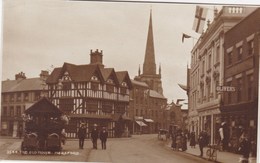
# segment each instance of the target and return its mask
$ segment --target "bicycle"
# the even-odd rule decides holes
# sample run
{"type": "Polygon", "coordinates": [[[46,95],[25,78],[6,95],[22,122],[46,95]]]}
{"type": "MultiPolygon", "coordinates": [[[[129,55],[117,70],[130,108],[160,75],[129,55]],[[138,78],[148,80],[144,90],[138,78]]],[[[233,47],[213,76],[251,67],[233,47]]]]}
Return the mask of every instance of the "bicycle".
{"type": "Polygon", "coordinates": [[[218,145],[214,144],[215,145],[211,145],[207,146],[210,148],[206,151],[206,154],[208,158],[208,160],[215,161],[217,160],[217,155],[218,145]]]}

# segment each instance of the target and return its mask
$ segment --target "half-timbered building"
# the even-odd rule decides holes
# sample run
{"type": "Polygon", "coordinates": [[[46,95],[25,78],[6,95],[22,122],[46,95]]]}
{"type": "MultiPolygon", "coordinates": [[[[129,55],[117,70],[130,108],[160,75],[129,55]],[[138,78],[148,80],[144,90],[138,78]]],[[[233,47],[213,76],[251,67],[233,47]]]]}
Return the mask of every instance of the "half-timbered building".
{"type": "MultiPolygon", "coordinates": [[[[131,82],[127,71],[116,72],[113,68],[104,68],[102,61],[102,50],[100,53],[97,49],[94,53],[91,49],[90,64],[82,65],[77,65],[68,63],[64,63],[62,67],[55,68],[45,83],[48,85],[48,96],[51,101],[67,115],[70,119],[69,125],[66,128],[67,137],[77,137],[77,131],[80,123],[85,123],[87,127],[87,133],[91,133],[90,132],[95,123],[100,127],[104,126],[108,128],[109,133],[109,137],[119,137],[128,131],[129,115],[128,117],[129,94],[131,87],[131,82]]],[[[91,135],[87,134],[87,138],[91,135]]]]}

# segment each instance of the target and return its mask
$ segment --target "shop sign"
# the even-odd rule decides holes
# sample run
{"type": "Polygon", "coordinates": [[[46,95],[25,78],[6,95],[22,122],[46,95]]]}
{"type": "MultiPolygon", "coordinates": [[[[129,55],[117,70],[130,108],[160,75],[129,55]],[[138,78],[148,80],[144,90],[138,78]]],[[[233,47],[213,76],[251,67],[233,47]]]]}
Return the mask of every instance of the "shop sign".
{"type": "Polygon", "coordinates": [[[235,92],[236,90],[236,88],[231,86],[217,86],[216,89],[216,91],[221,92],[235,92]]]}

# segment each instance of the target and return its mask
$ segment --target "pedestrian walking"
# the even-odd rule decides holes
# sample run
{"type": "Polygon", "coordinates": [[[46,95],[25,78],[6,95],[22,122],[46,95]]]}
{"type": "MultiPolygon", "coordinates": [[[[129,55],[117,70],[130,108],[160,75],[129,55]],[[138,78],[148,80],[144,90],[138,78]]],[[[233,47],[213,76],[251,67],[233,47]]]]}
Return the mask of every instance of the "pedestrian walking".
{"type": "Polygon", "coordinates": [[[182,137],[181,133],[178,132],[176,138],[176,149],[178,152],[181,148],[182,150],[182,137]]]}
{"type": "Polygon", "coordinates": [[[187,134],[183,133],[182,134],[181,140],[182,142],[182,151],[186,151],[187,149],[187,134]]]}
{"type": "Polygon", "coordinates": [[[79,148],[82,149],[83,149],[84,145],[84,141],[86,136],[86,128],[84,124],[80,124],[80,127],[78,131],[79,144],[79,148]]]}
{"type": "Polygon", "coordinates": [[[200,157],[203,157],[203,149],[208,143],[208,136],[206,132],[207,131],[201,131],[199,135],[199,141],[198,139],[200,151],[200,157]]]}
{"type": "Polygon", "coordinates": [[[103,126],[102,130],[101,130],[99,135],[101,142],[102,149],[106,149],[106,143],[108,135],[108,133],[105,126],[104,128],[103,126]]]}
{"type": "Polygon", "coordinates": [[[191,148],[195,148],[196,143],[195,138],[195,133],[193,130],[190,135],[190,144],[191,148]]]}
{"type": "Polygon", "coordinates": [[[174,132],[171,134],[172,140],[172,142],[171,147],[174,149],[172,150],[176,150],[176,134],[174,132]]]}
{"type": "Polygon", "coordinates": [[[98,135],[97,124],[94,124],[94,126],[91,132],[91,137],[93,145],[93,149],[97,149],[97,143],[98,135]]]}

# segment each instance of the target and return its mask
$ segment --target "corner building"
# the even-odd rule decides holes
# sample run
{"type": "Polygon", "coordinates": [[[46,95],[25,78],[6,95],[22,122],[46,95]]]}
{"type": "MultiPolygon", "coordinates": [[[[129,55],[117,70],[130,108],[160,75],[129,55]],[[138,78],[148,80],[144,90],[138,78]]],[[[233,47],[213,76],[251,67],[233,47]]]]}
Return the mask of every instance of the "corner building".
{"type": "Polygon", "coordinates": [[[64,63],[62,67],[55,68],[45,83],[48,85],[48,98],[70,118],[69,124],[66,128],[67,137],[73,138],[77,137],[77,132],[81,122],[87,124],[87,137],[90,137],[90,133],[95,123],[100,127],[108,127],[109,137],[120,137],[125,135],[128,131],[128,127],[130,120],[128,113],[129,99],[129,92],[132,86],[129,76],[127,71],[121,71],[117,72],[112,68],[104,68],[102,60],[103,55],[101,50],[91,51],[90,56],[90,64],[82,65],[77,65],[68,63],[64,63]]]}
{"type": "Polygon", "coordinates": [[[214,19],[211,24],[209,21],[207,25],[207,30],[202,34],[192,50],[191,64],[189,72],[189,92],[188,96],[189,100],[189,130],[195,132],[197,137],[201,130],[205,130],[210,136],[210,143],[217,143],[219,140],[219,135],[218,130],[222,121],[220,111],[222,95],[221,92],[217,92],[216,87],[224,85],[224,39],[226,32],[254,10],[255,8],[242,7],[228,6],[223,6],[220,12],[215,11],[214,15],[214,19]]]}

